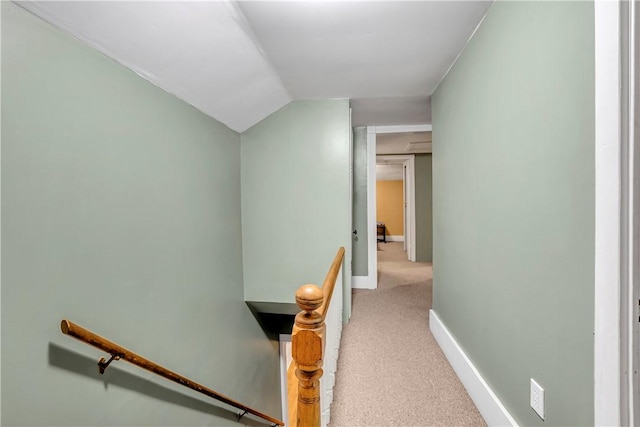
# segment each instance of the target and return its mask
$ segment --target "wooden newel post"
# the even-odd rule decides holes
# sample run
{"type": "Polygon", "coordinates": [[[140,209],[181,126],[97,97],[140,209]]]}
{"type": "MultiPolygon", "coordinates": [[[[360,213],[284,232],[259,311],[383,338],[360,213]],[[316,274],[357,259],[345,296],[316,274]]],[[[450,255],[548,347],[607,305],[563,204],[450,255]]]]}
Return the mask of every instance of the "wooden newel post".
{"type": "Polygon", "coordinates": [[[300,287],[296,292],[296,302],[302,311],[296,315],[295,322],[292,332],[292,355],[296,365],[296,376],[298,380],[297,427],[320,427],[320,379],[323,373],[322,368],[323,360],[323,339],[325,332],[325,325],[323,317],[316,310],[323,304],[323,291],[316,285],[307,284],[300,287]]]}

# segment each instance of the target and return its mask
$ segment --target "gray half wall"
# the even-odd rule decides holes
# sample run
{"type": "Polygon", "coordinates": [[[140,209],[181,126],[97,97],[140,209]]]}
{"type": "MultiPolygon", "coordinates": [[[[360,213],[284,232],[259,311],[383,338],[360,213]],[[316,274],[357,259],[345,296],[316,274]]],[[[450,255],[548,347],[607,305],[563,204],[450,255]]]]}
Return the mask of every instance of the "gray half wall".
{"type": "Polygon", "coordinates": [[[294,302],[295,290],[303,284],[310,283],[321,285],[339,247],[344,246],[346,250],[343,272],[343,283],[347,317],[350,298],[351,277],[350,266],[351,258],[350,145],[349,100],[331,100],[327,101],[299,101],[291,103],[245,132],[241,136],[243,249],[245,298],[251,301],[294,302]]]}
{"type": "Polygon", "coordinates": [[[594,105],[594,2],[499,2],[494,2],[481,26],[433,96],[434,309],[519,425],[593,426],[593,380],[595,168],[594,105]],[[535,379],[545,390],[546,419],[542,421],[529,406],[530,377],[535,379]]]}

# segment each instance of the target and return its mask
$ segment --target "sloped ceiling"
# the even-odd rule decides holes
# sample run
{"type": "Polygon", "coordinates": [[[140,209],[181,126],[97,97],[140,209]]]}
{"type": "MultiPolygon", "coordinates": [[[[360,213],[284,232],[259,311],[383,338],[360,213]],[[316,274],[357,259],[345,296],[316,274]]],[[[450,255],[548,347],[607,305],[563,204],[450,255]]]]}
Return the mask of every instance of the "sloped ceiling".
{"type": "Polygon", "coordinates": [[[111,1],[67,1],[18,2],[23,7],[71,34],[121,63],[155,84],[187,102],[236,131],[241,132],[291,101],[291,97],[260,48],[253,40],[242,15],[233,3],[223,2],[155,1],[143,2],[111,1]]]}
{"type": "Polygon", "coordinates": [[[242,132],[293,100],[344,98],[353,98],[354,124],[373,125],[430,123],[429,97],[491,5],[491,1],[436,1],[414,2],[390,1],[292,1],[264,2],[202,1],[105,2],[83,1],[66,2],[48,1],[27,1],[18,4],[123,64],[155,84],[237,131],[242,132]]]}

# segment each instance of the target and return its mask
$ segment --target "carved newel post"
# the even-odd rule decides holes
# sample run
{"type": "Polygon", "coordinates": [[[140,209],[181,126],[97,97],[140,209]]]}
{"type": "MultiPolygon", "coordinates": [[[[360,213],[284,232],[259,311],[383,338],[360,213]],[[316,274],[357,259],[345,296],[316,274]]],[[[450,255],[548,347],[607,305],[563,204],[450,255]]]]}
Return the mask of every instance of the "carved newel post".
{"type": "Polygon", "coordinates": [[[295,322],[292,332],[292,355],[296,365],[296,376],[299,382],[297,412],[297,427],[320,427],[320,379],[322,375],[323,351],[323,339],[325,331],[324,318],[315,310],[322,306],[323,300],[323,291],[316,285],[308,284],[300,287],[296,292],[296,302],[302,311],[296,315],[295,322]]]}

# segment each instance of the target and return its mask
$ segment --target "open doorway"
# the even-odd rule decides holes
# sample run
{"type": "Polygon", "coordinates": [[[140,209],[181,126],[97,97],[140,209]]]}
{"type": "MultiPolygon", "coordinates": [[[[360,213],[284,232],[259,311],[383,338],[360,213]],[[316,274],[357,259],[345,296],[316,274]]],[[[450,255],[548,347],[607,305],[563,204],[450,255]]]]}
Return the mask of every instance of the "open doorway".
{"type": "MultiPolygon", "coordinates": [[[[362,219],[358,221],[353,231],[354,241],[352,248],[354,263],[354,272],[351,283],[353,288],[368,289],[377,289],[378,279],[377,246],[376,193],[376,154],[386,154],[423,156],[420,163],[429,165],[423,168],[429,175],[429,186],[428,205],[430,210],[431,202],[431,187],[430,183],[431,175],[431,125],[407,125],[405,126],[370,126],[358,128],[354,128],[354,219],[362,213],[362,219]],[[382,151],[377,153],[377,141],[384,143],[390,139],[397,139],[396,136],[401,136],[392,152],[382,151]],[[364,207],[360,209],[356,209],[357,200],[361,200],[364,207]],[[362,174],[355,172],[361,167],[367,172],[362,174]],[[362,191],[366,195],[360,198],[362,191]],[[358,269],[355,262],[361,259],[358,263],[358,269]],[[420,139],[420,136],[429,137],[420,139]],[[359,178],[362,175],[362,183],[359,178]]],[[[420,257],[420,244],[416,246],[416,258],[420,257]]],[[[415,230],[402,233],[412,237],[415,230]]],[[[431,223],[429,218],[428,233],[431,234],[431,223]]],[[[417,180],[421,183],[426,180],[417,180]]],[[[413,242],[419,243],[413,238],[413,242]]]]}
{"type": "Polygon", "coordinates": [[[416,258],[415,235],[415,155],[377,155],[376,160],[376,220],[377,242],[379,246],[388,242],[401,242],[408,260],[414,262],[416,258]]]}

